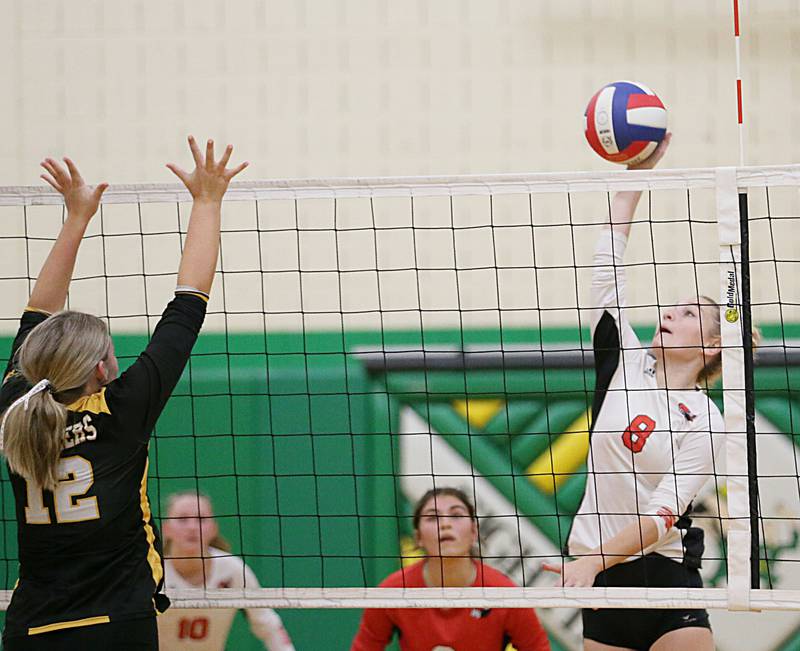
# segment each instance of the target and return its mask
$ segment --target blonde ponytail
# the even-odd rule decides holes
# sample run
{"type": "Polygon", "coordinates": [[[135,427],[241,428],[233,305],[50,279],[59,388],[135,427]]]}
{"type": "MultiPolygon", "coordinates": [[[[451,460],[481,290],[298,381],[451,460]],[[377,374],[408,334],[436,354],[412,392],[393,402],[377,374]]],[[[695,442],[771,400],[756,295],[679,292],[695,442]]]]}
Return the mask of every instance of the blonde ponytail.
{"type": "Polygon", "coordinates": [[[97,364],[107,356],[111,344],[106,325],[96,316],[72,311],[62,311],[51,316],[32,330],[18,352],[18,366],[26,380],[36,386],[6,409],[2,422],[3,436],[3,452],[12,471],[45,489],[53,490],[58,482],[58,463],[63,448],[68,412],[65,406],[81,396],[97,364]]]}

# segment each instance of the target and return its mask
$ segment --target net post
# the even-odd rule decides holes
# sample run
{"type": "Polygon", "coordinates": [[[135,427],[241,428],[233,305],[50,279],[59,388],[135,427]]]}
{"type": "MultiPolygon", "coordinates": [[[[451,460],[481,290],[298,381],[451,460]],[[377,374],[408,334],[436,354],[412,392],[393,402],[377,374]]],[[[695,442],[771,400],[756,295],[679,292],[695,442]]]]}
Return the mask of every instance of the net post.
{"type": "Polygon", "coordinates": [[[751,589],[758,589],[760,585],[759,560],[760,537],[759,532],[759,494],[757,470],[757,449],[755,423],[753,349],[749,249],[749,226],[748,193],[739,191],[738,197],[741,243],[741,278],[740,282],[741,298],[741,322],[744,371],[745,408],[747,446],[748,482],[750,517],[751,547],[750,557],[751,579],[751,589]]]}
{"type": "Polygon", "coordinates": [[[728,568],[728,609],[733,610],[750,610],[751,562],[751,515],[749,489],[745,370],[740,314],[741,221],[739,211],[739,197],[736,168],[727,167],[715,169],[716,199],[720,256],[719,261],[721,298],[720,303],[724,414],[725,428],[724,437],[727,467],[726,478],[729,517],[727,554],[728,568]]]}

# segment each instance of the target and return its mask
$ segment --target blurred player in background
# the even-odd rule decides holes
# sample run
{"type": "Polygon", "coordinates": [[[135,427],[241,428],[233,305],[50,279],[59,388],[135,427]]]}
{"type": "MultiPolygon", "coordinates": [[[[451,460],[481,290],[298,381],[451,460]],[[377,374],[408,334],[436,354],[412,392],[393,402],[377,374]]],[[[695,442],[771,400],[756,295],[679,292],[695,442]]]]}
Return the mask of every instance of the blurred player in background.
{"type": "MultiPolygon", "coordinates": [[[[691,502],[715,471],[725,428],[720,412],[705,392],[721,375],[720,308],[712,299],[693,295],[663,309],[651,343],[642,345],[627,319],[623,258],[640,191],[617,192],[611,203],[611,224],[602,232],[595,251],[592,287],[592,336],[595,353],[596,382],[586,491],[569,536],[569,553],[577,559],[559,566],[545,564],[545,569],[561,573],[563,586],[634,587],[703,587],[699,569],[703,551],[702,530],[690,525],[691,502]]],[[[713,651],[714,644],[707,612],[702,609],[583,609],[585,650],[635,649],[713,651]]],[[[634,169],[653,168],[665,153],[672,136],[668,134],[652,155],[634,169]]]]}
{"type": "MultiPolygon", "coordinates": [[[[443,651],[502,651],[510,643],[519,651],[545,651],[550,649],[548,638],[533,609],[492,608],[412,609],[365,609],[360,626],[350,651],[384,651],[397,631],[401,650],[435,649],[443,651]]],[[[514,582],[502,573],[482,563],[473,554],[478,538],[478,523],[474,507],[468,497],[460,489],[441,487],[429,491],[417,502],[413,517],[416,544],[426,554],[426,558],[392,574],[381,583],[379,587],[398,588],[449,587],[514,587],[514,582]]]]}
{"type": "MultiPolygon", "coordinates": [[[[229,543],[220,535],[210,499],[204,495],[193,492],[184,492],[170,495],[167,505],[167,514],[162,526],[165,544],[165,584],[168,591],[192,588],[218,589],[225,588],[260,588],[257,577],[241,558],[231,555],[229,543]]],[[[172,651],[223,651],[236,613],[234,608],[182,609],[172,608],[158,618],[159,639],[163,648],[172,651]]],[[[252,632],[269,651],[294,651],[294,647],[277,613],[270,608],[252,608],[244,610],[252,632]]]]}
{"type": "Polygon", "coordinates": [[[232,150],[230,145],[218,163],[210,140],[204,155],[190,136],[190,147],[197,167],[190,174],[170,164],[193,197],[192,211],[179,268],[175,296],[166,308],[145,350],[121,376],[106,324],[95,316],[63,309],[81,241],[107,185],[88,188],[73,162],[65,158],[66,168],[53,159],[43,160],[43,178],[63,196],[68,214],[34,286],[13,344],[0,395],[0,433],[15,499],[19,548],[19,579],[9,604],[3,636],[4,650],[135,650],[158,649],[156,614],[170,604],[161,592],[163,575],[159,537],[151,516],[146,489],[149,437],[157,419],[181,375],[204,319],[219,250],[221,202],[231,179],[247,165],[226,169],[232,150]]]}

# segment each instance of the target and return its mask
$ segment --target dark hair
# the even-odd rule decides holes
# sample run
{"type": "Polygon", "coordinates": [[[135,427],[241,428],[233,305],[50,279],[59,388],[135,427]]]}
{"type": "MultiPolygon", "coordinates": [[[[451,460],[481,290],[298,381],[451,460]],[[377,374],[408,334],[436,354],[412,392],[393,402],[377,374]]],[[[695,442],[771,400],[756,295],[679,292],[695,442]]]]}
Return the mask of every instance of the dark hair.
{"type": "Polygon", "coordinates": [[[472,520],[477,520],[475,508],[473,504],[465,492],[455,487],[440,487],[428,490],[416,503],[413,514],[413,526],[416,531],[420,522],[422,511],[426,504],[433,498],[441,496],[448,496],[453,497],[462,502],[467,509],[469,516],[472,520]]]}

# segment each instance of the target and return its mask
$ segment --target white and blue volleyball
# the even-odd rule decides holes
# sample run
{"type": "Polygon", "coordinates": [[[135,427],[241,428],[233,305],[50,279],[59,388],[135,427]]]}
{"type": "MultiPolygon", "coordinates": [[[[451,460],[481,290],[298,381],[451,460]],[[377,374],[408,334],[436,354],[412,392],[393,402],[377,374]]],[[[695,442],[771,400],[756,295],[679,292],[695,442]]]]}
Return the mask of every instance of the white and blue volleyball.
{"type": "Polygon", "coordinates": [[[650,88],[638,82],[618,81],[604,86],[591,98],[585,113],[585,133],[587,140],[594,151],[604,159],[620,164],[633,165],[645,160],[655,149],[666,133],[667,123],[667,112],[662,102],[650,88]]]}

